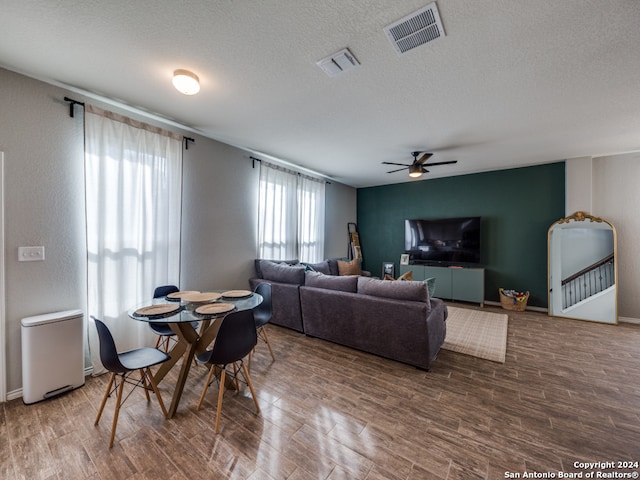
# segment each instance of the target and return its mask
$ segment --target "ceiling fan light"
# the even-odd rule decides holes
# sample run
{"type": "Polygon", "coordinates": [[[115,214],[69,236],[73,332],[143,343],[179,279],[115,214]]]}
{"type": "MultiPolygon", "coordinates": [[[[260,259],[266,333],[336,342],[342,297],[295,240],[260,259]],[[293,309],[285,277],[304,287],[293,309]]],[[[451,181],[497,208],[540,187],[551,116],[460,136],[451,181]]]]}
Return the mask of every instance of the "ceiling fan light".
{"type": "Polygon", "coordinates": [[[174,70],[174,74],[172,82],[175,88],[181,93],[188,95],[192,95],[197,94],[200,90],[199,79],[197,75],[187,70],[182,69],[174,70]]]}
{"type": "Polygon", "coordinates": [[[411,165],[409,168],[409,176],[412,178],[417,178],[421,177],[423,173],[421,165],[411,165]]]}

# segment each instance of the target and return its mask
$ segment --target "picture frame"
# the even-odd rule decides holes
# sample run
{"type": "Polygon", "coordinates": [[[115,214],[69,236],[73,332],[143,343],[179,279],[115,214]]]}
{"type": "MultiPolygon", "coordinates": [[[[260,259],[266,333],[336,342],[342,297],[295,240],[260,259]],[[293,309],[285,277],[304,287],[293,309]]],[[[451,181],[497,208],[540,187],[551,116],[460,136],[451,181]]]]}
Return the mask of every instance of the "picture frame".
{"type": "Polygon", "coordinates": [[[400,264],[403,265],[409,265],[409,254],[401,254],[400,260],[400,264]]]}
{"type": "Polygon", "coordinates": [[[383,262],[382,267],[382,278],[384,279],[387,275],[392,277],[395,278],[395,266],[394,262],[383,262]]]}

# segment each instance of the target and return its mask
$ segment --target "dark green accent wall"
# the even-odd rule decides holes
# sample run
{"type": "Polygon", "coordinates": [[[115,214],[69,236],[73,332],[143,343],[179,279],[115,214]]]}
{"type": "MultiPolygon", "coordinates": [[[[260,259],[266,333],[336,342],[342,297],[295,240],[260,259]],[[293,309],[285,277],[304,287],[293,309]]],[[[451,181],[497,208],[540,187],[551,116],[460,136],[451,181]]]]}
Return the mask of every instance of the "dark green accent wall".
{"type": "Polygon", "coordinates": [[[382,262],[394,261],[398,272],[400,255],[404,252],[404,220],[414,218],[441,218],[471,216],[482,216],[482,262],[485,269],[485,300],[499,301],[498,287],[530,291],[529,306],[547,307],[547,232],[550,225],[565,215],[565,161],[551,164],[382,186],[357,189],[357,220],[363,256],[363,268],[377,276],[381,274],[382,262]]]}

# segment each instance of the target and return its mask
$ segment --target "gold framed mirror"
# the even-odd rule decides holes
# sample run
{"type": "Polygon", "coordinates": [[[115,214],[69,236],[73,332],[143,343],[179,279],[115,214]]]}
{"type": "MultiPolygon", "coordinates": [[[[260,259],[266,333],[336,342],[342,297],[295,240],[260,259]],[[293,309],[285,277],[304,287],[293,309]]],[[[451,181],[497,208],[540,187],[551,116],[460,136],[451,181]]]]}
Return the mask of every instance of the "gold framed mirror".
{"type": "Polygon", "coordinates": [[[608,221],[580,211],[557,221],[548,228],[548,315],[613,324],[618,324],[617,303],[617,240],[615,227],[608,221]]]}

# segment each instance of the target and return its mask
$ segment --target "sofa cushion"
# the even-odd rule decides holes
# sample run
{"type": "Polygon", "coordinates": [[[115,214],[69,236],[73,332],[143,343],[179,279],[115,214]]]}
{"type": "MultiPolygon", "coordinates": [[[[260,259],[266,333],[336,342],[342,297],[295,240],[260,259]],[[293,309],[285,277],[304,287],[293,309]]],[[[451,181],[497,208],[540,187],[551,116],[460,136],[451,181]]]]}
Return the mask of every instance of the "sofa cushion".
{"type": "Polygon", "coordinates": [[[310,270],[314,272],[319,272],[323,274],[330,275],[331,275],[331,271],[329,263],[329,261],[327,260],[321,262],[313,264],[311,263],[303,263],[307,268],[307,270],[310,270]]]}
{"type": "Polygon", "coordinates": [[[357,293],[373,296],[383,297],[393,299],[415,301],[428,303],[429,299],[428,293],[427,284],[421,281],[388,281],[366,277],[358,277],[357,293]]]}
{"type": "Polygon", "coordinates": [[[338,259],[336,258],[329,258],[331,259],[327,259],[331,275],[339,275],[338,263],[338,259]]]}
{"type": "Polygon", "coordinates": [[[358,277],[356,276],[339,276],[327,275],[316,272],[306,272],[305,277],[305,286],[321,288],[330,290],[334,290],[353,293],[357,293],[358,277]]]}
{"type": "Polygon", "coordinates": [[[286,263],[264,262],[261,265],[262,279],[283,283],[299,285],[303,285],[305,280],[305,267],[302,265],[290,265],[286,263]]]}
{"type": "Polygon", "coordinates": [[[299,259],[285,260],[275,260],[259,259],[255,259],[254,264],[255,264],[256,276],[258,278],[264,278],[262,271],[262,265],[268,263],[273,263],[282,264],[295,265],[299,263],[299,259]]]}
{"type": "Polygon", "coordinates": [[[361,275],[362,272],[359,260],[355,259],[348,262],[340,260],[337,261],[338,267],[339,275],[361,275]]]}

